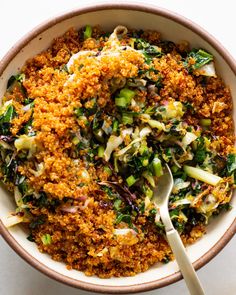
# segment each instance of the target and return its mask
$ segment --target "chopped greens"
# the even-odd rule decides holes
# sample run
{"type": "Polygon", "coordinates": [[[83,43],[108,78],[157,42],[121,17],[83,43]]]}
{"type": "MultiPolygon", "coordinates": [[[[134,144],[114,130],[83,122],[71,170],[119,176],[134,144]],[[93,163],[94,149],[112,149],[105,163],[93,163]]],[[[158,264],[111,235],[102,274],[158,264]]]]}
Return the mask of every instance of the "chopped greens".
{"type": "Polygon", "coordinates": [[[236,171],[236,155],[234,154],[229,154],[227,158],[227,171],[229,175],[230,175],[236,171]]]}
{"type": "Polygon", "coordinates": [[[207,64],[213,60],[213,55],[212,55],[204,50],[202,49],[193,49],[188,55],[184,63],[184,64],[188,69],[191,72],[198,69],[207,64]]]}
{"type": "Polygon", "coordinates": [[[46,234],[41,237],[41,238],[43,245],[46,245],[44,246],[49,245],[50,245],[52,241],[51,235],[50,234],[46,234]]]}

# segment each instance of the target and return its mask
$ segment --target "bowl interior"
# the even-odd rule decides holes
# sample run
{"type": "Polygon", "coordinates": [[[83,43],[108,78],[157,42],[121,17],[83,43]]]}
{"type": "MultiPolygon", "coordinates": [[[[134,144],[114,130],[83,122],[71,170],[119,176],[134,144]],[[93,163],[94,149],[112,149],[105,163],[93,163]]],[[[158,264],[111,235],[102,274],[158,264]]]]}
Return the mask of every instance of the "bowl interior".
{"type": "MultiPolygon", "coordinates": [[[[111,8],[106,10],[92,11],[82,14],[74,14],[68,15],[66,19],[60,21],[56,20],[50,27],[41,31],[34,32],[34,38],[29,41],[23,48],[19,47],[14,49],[19,50],[18,54],[10,59],[10,62],[4,70],[0,79],[0,96],[2,96],[6,88],[6,84],[9,77],[18,71],[27,59],[35,55],[49,46],[53,38],[61,35],[71,27],[79,28],[87,24],[95,25],[99,24],[103,29],[111,31],[116,25],[121,24],[132,28],[147,29],[153,29],[161,32],[164,39],[175,41],[188,40],[192,47],[203,47],[215,56],[217,72],[222,76],[226,84],[230,86],[233,97],[236,98],[236,81],[235,74],[220,53],[202,37],[195,32],[174,20],[160,15],[142,11],[137,11],[130,9],[119,9],[111,8]]],[[[138,285],[155,281],[161,280],[177,272],[178,268],[175,262],[171,262],[166,265],[155,265],[144,273],[139,274],[133,277],[125,278],[100,279],[96,277],[87,277],[81,272],[73,270],[68,271],[64,264],[54,261],[48,256],[39,252],[35,244],[30,242],[26,239],[27,233],[22,226],[16,226],[8,230],[10,234],[21,247],[38,261],[60,274],[77,280],[92,284],[111,286],[120,286],[122,292],[122,286],[138,285]]],[[[236,197],[233,200],[233,208],[230,212],[221,215],[213,220],[207,229],[207,234],[203,238],[193,245],[187,248],[190,259],[194,262],[202,258],[215,244],[219,242],[225,233],[230,227],[234,220],[236,215],[236,197]]],[[[1,201],[0,219],[16,208],[12,197],[3,187],[0,187],[1,201]]],[[[234,119],[236,120],[236,112],[234,112],[234,119]]]]}

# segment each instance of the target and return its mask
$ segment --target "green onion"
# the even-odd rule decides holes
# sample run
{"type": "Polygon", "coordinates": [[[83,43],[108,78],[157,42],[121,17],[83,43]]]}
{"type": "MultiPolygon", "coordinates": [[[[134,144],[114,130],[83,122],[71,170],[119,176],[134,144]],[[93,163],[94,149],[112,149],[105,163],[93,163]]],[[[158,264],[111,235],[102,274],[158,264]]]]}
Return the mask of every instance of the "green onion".
{"type": "Polygon", "coordinates": [[[112,174],[112,170],[107,166],[106,167],[105,165],[104,170],[110,177],[112,174]]]}
{"type": "Polygon", "coordinates": [[[142,144],[139,149],[140,154],[142,155],[147,152],[148,152],[148,148],[147,145],[142,144]]]}
{"type": "Polygon", "coordinates": [[[124,97],[126,100],[128,104],[129,104],[135,95],[135,91],[131,90],[127,88],[123,88],[120,92],[119,96],[122,97],[124,97]]]}
{"type": "Polygon", "coordinates": [[[148,166],[149,162],[150,161],[146,158],[143,158],[142,161],[143,168],[144,167],[148,166]]]}
{"type": "Polygon", "coordinates": [[[116,199],[113,205],[113,206],[118,212],[120,210],[120,206],[122,202],[121,199],[116,199]]]}
{"type": "Polygon", "coordinates": [[[98,149],[98,156],[99,158],[103,158],[105,149],[104,148],[103,146],[99,146],[98,149]]]}
{"type": "Polygon", "coordinates": [[[209,127],[211,124],[211,119],[200,119],[200,125],[203,127],[209,127]]]}
{"type": "Polygon", "coordinates": [[[152,198],[153,194],[153,192],[149,186],[144,186],[144,192],[146,196],[150,199],[152,198]]]}
{"type": "Polygon", "coordinates": [[[52,241],[52,239],[50,235],[51,234],[46,234],[42,236],[41,239],[42,243],[45,245],[50,245],[52,241]]]}
{"type": "Polygon", "coordinates": [[[128,113],[122,113],[122,120],[123,124],[127,125],[131,125],[133,122],[133,115],[128,113]]]}
{"type": "Polygon", "coordinates": [[[218,176],[208,172],[199,168],[188,166],[186,165],[183,167],[185,172],[188,176],[201,181],[209,184],[214,186],[218,184],[222,179],[222,178],[218,176]]]}
{"type": "Polygon", "coordinates": [[[138,179],[134,179],[136,178],[132,175],[130,175],[126,180],[127,183],[129,187],[133,185],[137,180],[138,179]]]}
{"type": "Polygon", "coordinates": [[[89,38],[91,38],[92,34],[92,27],[90,25],[86,25],[84,33],[84,38],[85,40],[89,38]]]}
{"type": "Polygon", "coordinates": [[[171,171],[174,173],[176,173],[179,169],[180,168],[175,165],[171,167],[171,171]]]}
{"type": "Polygon", "coordinates": [[[119,123],[116,119],[113,123],[112,130],[115,134],[118,130],[119,124],[119,123]]]}
{"type": "Polygon", "coordinates": [[[126,106],[130,104],[132,99],[135,95],[135,91],[131,90],[127,88],[123,88],[120,92],[118,96],[118,97],[115,98],[115,102],[116,106],[125,108],[126,106]]]}
{"type": "Polygon", "coordinates": [[[128,104],[126,98],[124,97],[116,97],[115,100],[115,104],[116,106],[125,108],[127,105],[128,104]]]}
{"type": "Polygon", "coordinates": [[[72,142],[75,146],[76,145],[80,142],[79,138],[75,136],[72,140],[72,142]]]}
{"type": "Polygon", "coordinates": [[[161,177],[159,176],[163,175],[162,165],[160,159],[156,156],[155,156],[152,162],[152,165],[154,176],[161,177]]]}

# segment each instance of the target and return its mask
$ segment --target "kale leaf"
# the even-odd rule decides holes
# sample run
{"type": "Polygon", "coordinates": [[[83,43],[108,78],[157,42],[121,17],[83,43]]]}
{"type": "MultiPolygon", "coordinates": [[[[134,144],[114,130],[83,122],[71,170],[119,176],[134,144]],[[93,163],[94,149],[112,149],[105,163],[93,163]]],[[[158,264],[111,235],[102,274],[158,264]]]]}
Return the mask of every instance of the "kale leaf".
{"type": "Polygon", "coordinates": [[[191,72],[199,68],[213,60],[213,55],[212,55],[204,50],[202,49],[193,49],[188,55],[183,64],[189,71],[190,72],[191,72]],[[194,63],[191,63],[190,60],[194,60],[194,63]]]}
{"type": "Polygon", "coordinates": [[[236,168],[236,155],[234,154],[229,154],[227,157],[227,171],[230,176],[233,172],[235,172],[236,168]]]}

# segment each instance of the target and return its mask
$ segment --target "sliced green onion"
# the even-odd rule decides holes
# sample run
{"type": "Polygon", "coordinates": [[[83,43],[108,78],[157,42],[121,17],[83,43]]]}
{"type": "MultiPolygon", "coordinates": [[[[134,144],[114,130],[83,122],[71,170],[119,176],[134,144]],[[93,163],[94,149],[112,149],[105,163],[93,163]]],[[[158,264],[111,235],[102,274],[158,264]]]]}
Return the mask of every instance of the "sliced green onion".
{"type": "Polygon", "coordinates": [[[119,123],[116,119],[113,123],[112,130],[114,133],[118,131],[119,123]]]}
{"type": "Polygon", "coordinates": [[[131,114],[126,113],[122,113],[122,120],[123,124],[127,125],[131,125],[133,122],[133,115],[131,114]]]}
{"type": "Polygon", "coordinates": [[[115,100],[115,104],[116,106],[125,108],[127,105],[128,104],[126,98],[124,97],[116,97],[115,100]]]}
{"type": "Polygon", "coordinates": [[[124,97],[126,100],[128,104],[129,104],[134,97],[135,95],[135,91],[131,90],[127,88],[123,88],[120,92],[119,96],[122,97],[124,97]]]}
{"type": "Polygon", "coordinates": [[[122,202],[121,199],[116,199],[113,205],[113,206],[118,212],[120,210],[120,206],[122,202]]]}
{"type": "Polygon", "coordinates": [[[105,150],[103,146],[99,146],[98,149],[98,156],[99,158],[103,158],[104,156],[104,152],[105,150]]]}
{"type": "Polygon", "coordinates": [[[211,124],[211,119],[200,119],[200,125],[204,127],[209,127],[211,124]]]}
{"type": "Polygon", "coordinates": [[[142,155],[147,152],[148,152],[148,148],[147,145],[142,144],[139,149],[140,154],[142,155]]]}
{"type": "Polygon", "coordinates": [[[86,25],[84,32],[84,38],[85,40],[89,38],[91,38],[92,34],[92,27],[90,25],[86,25]]]}
{"type": "Polygon", "coordinates": [[[144,186],[144,192],[147,198],[148,197],[150,200],[153,196],[153,192],[152,189],[148,186],[144,186]]]}
{"type": "Polygon", "coordinates": [[[201,181],[209,184],[215,186],[222,180],[222,178],[218,176],[208,172],[199,168],[189,166],[185,165],[184,168],[185,173],[188,175],[188,176],[201,181]]]}
{"type": "Polygon", "coordinates": [[[52,239],[50,235],[51,234],[46,234],[42,236],[41,239],[42,243],[45,245],[50,245],[52,241],[52,239]]]}
{"type": "Polygon", "coordinates": [[[72,140],[72,142],[75,146],[76,145],[80,142],[79,138],[75,136],[72,140]]]}
{"type": "Polygon", "coordinates": [[[112,174],[112,170],[107,166],[106,167],[105,165],[104,170],[110,177],[112,174]]]}
{"type": "Polygon", "coordinates": [[[161,177],[159,176],[163,175],[162,165],[160,159],[156,156],[155,156],[152,162],[152,165],[154,176],[161,177]]]}
{"type": "Polygon", "coordinates": [[[176,173],[179,169],[179,167],[175,165],[171,167],[171,171],[174,173],[176,173]]]}
{"type": "Polygon", "coordinates": [[[143,158],[142,160],[142,164],[144,167],[148,166],[149,162],[150,161],[146,158],[143,158]]]}
{"type": "Polygon", "coordinates": [[[137,180],[133,175],[130,175],[126,180],[127,183],[129,187],[133,185],[137,180]]]}

